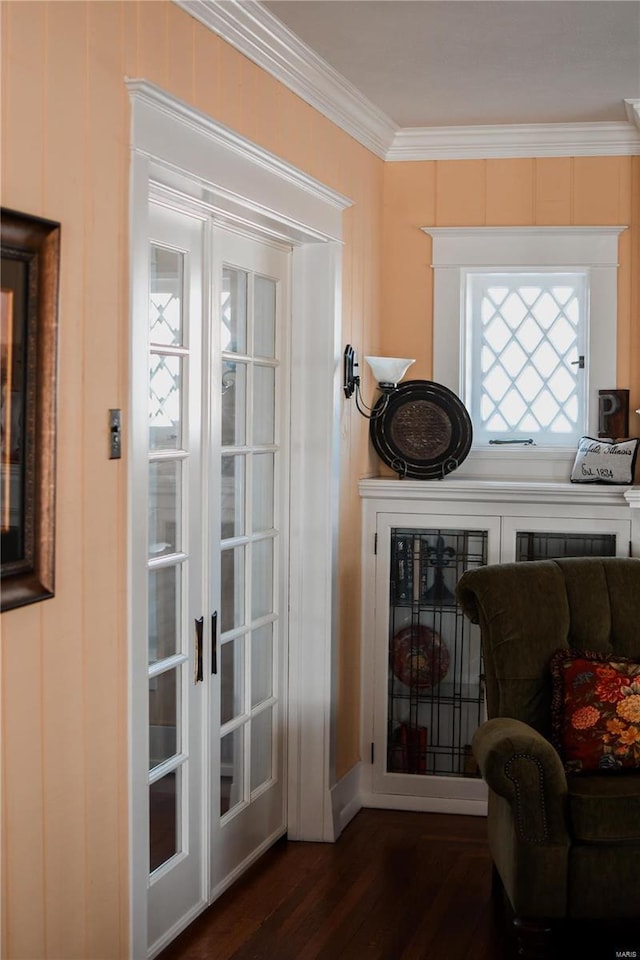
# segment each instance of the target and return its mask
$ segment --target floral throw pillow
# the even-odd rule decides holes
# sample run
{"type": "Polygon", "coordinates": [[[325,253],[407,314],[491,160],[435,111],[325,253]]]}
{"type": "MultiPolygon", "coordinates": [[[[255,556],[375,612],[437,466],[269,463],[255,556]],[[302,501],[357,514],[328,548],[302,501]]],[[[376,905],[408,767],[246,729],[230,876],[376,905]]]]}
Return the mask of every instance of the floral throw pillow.
{"type": "Polygon", "coordinates": [[[552,718],[554,742],[568,773],[640,769],[640,661],[561,649],[551,659],[551,672],[553,685],[552,718]]]}

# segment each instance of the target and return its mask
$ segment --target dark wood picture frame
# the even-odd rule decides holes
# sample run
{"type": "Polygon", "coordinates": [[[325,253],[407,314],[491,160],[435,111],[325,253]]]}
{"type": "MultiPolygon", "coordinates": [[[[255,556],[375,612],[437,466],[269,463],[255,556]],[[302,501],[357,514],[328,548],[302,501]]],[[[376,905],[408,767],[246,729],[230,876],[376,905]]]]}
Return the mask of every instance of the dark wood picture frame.
{"type": "Polygon", "coordinates": [[[55,562],[55,472],[58,298],[60,250],[60,224],[2,208],[0,212],[1,259],[0,294],[0,362],[1,384],[0,413],[0,532],[1,536],[0,607],[3,611],[54,596],[55,562]]]}

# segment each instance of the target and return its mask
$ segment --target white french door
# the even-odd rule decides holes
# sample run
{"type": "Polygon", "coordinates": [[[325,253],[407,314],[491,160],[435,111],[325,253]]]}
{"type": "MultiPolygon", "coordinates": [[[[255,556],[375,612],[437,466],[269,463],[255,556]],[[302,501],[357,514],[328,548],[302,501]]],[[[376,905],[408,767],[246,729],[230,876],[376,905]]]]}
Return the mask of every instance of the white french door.
{"type": "Polygon", "coordinates": [[[286,317],[288,313],[289,252],[221,229],[214,230],[214,274],[219,280],[215,354],[216,375],[212,377],[211,501],[214,526],[210,542],[211,606],[218,611],[217,682],[210,702],[211,796],[211,891],[214,896],[263,849],[285,832],[285,705],[287,613],[287,462],[286,317]]]}
{"type": "Polygon", "coordinates": [[[134,596],[133,605],[146,611],[147,681],[148,755],[146,831],[148,835],[148,946],[154,953],[285,830],[285,699],[287,619],[287,351],[290,251],[216,227],[210,218],[149,204],[149,325],[145,359],[148,364],[148,435],[146,487],[135,490],[135,504],[145,498],[149,538],[145,557],[147,596],[134,596]]]}
{"type": "MultiPolygon", "coordinates": [[[[205,866],[203,741],[204,691],[202,683],[196,681],[204,604],[204,580],[200,514],[202,462],[202,350],[204,222],[157,206],[150,207],[148,343],[147,357],[138,358],[148,366],[148,427],[146,512],[148,529],[146,595],[133,598],[147,610],[147,636],[137,640],[147,643],[148,679],[148,813],[146,825],[149,856],[148,943],[153,944],[206,896],[203,884],[205,866]]],[[[144,489],[134,502],[144,509],[144,489]]]]}

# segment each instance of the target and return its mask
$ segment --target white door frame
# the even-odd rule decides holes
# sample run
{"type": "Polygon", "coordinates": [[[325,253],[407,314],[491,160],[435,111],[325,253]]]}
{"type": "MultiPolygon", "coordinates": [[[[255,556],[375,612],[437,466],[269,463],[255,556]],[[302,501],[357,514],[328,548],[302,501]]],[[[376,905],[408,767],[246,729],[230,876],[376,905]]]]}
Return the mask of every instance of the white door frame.
{"type": "MultiPolygon", "coordinates": [[[[288,717],[288,836],[294,840],[335,840],[330,791],[335,779],[335,695],[334,652],[337,618],[337,552],[339,453],[339,406],[341,378],[341,300],[342,214],[350,201],[145,80],[127,80],[132,115],[130,225],[131,259],[130,412],[146,408],[146,371],[137,359],[146,354],[147,296],[135,277],[146,274],[148,201],[156,182],[207,210],[222,224],[231,221],[293,244],[291,341],[290,578],[288,717]]],[[[132,561],[141,510],[132,497],[141,471],[140,450],[146,451],[146,421],[130,415],[128,435],[129,478],[128,509],[129,744],[131,957],[147,957],[147,918],[146,831],[137,828],[146,822],[146,652],[140,642],[142,624],[136,622],[132,599],[139,574],[132,561]]]]}

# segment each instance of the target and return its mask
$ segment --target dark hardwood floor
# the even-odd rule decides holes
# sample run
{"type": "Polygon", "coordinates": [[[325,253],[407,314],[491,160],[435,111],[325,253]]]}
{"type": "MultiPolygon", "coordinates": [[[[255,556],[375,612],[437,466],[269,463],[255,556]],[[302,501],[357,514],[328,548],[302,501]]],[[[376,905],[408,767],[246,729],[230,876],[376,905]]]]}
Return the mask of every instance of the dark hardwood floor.
{"type": "MultiPolygon", "coordinates": [[[[485,818],[364,809],[354,818],[335,845],[280,841],[244,876],[162,953],[159,960],[510,960],[513,950],[509,917],[491,894],[491,864],[486,841],[485,818]]],[[[640,931],[585,931],[581,936],[574,930],[558,934],[555,955],[563,960],[615,960],[618,951],[635,949],[640,959],[640,931]]]]}

